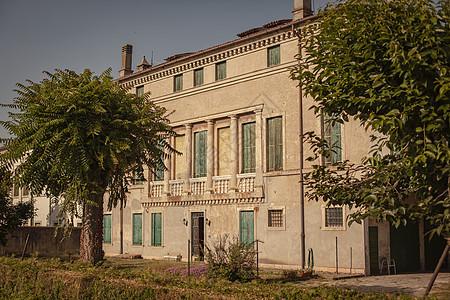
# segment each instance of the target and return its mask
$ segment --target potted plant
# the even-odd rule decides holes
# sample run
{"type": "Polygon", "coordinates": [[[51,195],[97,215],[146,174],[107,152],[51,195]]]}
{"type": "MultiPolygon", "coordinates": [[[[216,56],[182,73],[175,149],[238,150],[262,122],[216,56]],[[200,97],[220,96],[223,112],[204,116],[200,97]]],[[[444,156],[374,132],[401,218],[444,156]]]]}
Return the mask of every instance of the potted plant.
{"type": "Polygon", "coordinates": [[[295,270],[283,270],[284,277],[287,278],[296,278],[297,276],[297,272],[299,271],[295,270]]]}

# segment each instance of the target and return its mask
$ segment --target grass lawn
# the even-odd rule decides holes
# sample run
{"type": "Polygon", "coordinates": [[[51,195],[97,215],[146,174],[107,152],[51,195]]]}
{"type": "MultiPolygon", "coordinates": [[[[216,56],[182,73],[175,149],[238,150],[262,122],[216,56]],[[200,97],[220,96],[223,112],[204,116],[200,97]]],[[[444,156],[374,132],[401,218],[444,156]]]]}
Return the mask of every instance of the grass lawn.
{"type": "Polygon", "coordinates": [[[216,278],[201,278],[173,275],[165,270],[169,268],[185,265],[185,263],[164,261],[137,259],[123,259],[107,257],[105,261],[95,267],[80,261],[73,257],[51,258],[30,257],[22,261],[18,258],[10,257],[0,257],[0,299],[412,299],[407,296],[398,296],[387,294],[364,293],[332,287],[321,286],[317,287],[302,286],[301,282],[294,282],[283,280],[281,274],[272,271],[260,273],[261,278],[247,283],[231,282],[216,278]]]}

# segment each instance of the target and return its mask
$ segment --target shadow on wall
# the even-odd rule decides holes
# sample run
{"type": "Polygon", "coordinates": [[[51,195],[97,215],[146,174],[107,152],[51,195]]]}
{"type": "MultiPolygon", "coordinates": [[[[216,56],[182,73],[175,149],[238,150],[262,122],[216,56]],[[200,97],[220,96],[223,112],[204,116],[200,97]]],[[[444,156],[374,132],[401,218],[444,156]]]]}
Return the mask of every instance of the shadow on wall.
{"type": "Polygon", "coordinates": [[[25,245],[27,237],[29,234],[29,239],[26,251],[26,254],[35,253],[37,252],[39,256],[47,256],[62,255],[66,254],[75,255],[79,254],[80,242],[81,228],[73,228],[71,234],[63,239],[63,233],[59,232],[55,237],[55,227],[41,227],[43,226],[36,227],[24,226],[18,228],[15,232],[9,235],[7,239],[7,244],[4,246],[0,246],[0,255],[9,255],[13,254],[17,255],[21,255],[25,245]]]}

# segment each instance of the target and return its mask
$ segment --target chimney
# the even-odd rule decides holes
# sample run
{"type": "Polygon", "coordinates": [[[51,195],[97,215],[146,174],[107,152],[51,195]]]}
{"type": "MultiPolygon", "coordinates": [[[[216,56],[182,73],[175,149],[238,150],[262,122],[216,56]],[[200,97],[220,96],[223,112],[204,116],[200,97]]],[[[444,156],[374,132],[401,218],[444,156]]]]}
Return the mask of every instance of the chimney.
{"type": "Polygon", "coordinates": [[[122,68],[119,72],[119,76],[122,77],[130,74],[134,72],[133,71],[131,68],[132,62],[132,45],[128,44],[127,44],[122,47],[122,68]]]}
{"type": "Polygon", "coordinates": [[[297,20],[302,19],[309,16],[313,14],[311,7],[311,0],[294,0],[294,9],[292,13],[293,13],[293,20],[297,20]]]}

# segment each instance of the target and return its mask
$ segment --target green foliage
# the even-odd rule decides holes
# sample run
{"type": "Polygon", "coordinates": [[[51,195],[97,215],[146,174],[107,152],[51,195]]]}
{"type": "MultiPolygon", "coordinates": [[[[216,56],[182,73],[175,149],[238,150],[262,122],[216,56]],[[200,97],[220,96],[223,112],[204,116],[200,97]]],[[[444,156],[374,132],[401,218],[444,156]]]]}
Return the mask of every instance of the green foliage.
{"type": "Polygon", "coordinates": [[[33,216],[34,212],[34,208],[32,200],[25,202],[19,202],[13,205],[13,200],[10,195],[11,191],[12,183],[9,172],[5,171],[4,169],[0,169],[0,245],[5,245],[7,241],[7,234],[12,232],[18,227],[22,225],[29,219],[33,216]]]}
{"type": "Polygon", "coordinates": [[[231,238],[227,235],[221,235],[218,239],[210,248],[206,246],[205,260],[206,260],[208,268],[208,276],[214,278],[223,278],[230,281],[237,281],[246,282],[256,278],[256,251],[252,248],[240,242],[237,237],[231,238]]]}
{"type": "MultiPolygon", "coordinates": [[[[309,199],[322,199],[330,204],[347,204],[357,209],[349,218],[359,223],[364,218],[370,216],[380,220],[387,220],[396,226],[411,220],[425,219],[433,225],[436,233],[449,232],[450,206],[449,174],[450,170],[450,85],[449,66],[450,40],[449,19],[450,5],[448,1],[440,1],[436,6],[431,0],[401,0],[395,1],[373,0],[336,1],[319,14],[318,20],[303,28],[301,46],[304,50],[303,55],[298,58],[301,66],[292,70],[291,77],[300,81],[305,93],[313,97],[316,101],[312,108],[316,113],[337,116],[332,122],[346,123],[351,116],[367,129],[373,131],[371,154],[360,164],[353,164],[346,161],[338,163],[331,169],[318,165],[305,178],[309,199]]],[[[328,145],[314,133],[308,132],[304,136],[316,153],[310,160],[316,160],[330,152],[328,145]]]]}
{"type": "MultiPolygon", "coordinates": [[[[38,195],[45,191],[47,195],[62,199],[62,213],[77,216],[89,215],[88,219],[102,218],[102,211],[86,212],[90,210],[102,210],[103,194],[108,186],[110,189],[108,207],[125,204],[127,188],[131,182],[131,174],[136,171],[141,171],[144,164],[151,169],[164,169],[164,159],[172,150],[165,139],[173,134],[166,117],[166,111],[149,100],[149,94],[137,96],[120,87],[112,80],[110,68],[99,76],[94,76],[90,70],[85,70],[81,75],[69,70],[56,70],[55,73],[43,72],[49,77],[38,83],[28,81],[28,85],[18,84],[17,95],[13,104],[4,106],[19,110],[10,114],[11,121],[0,121],[1,125],[14,137],[0,140],[8,147],[8,151],[0,157],[0,162],[10,169],[15,168],[15,182],[28,187],[32,194],[38,195]]],[[[89,223],[97,230],[97,236],[91,238],[100,248],[101,253],[101,233],[102,219],[92,223],[83,221],[83,227],[89,223]]]]}

